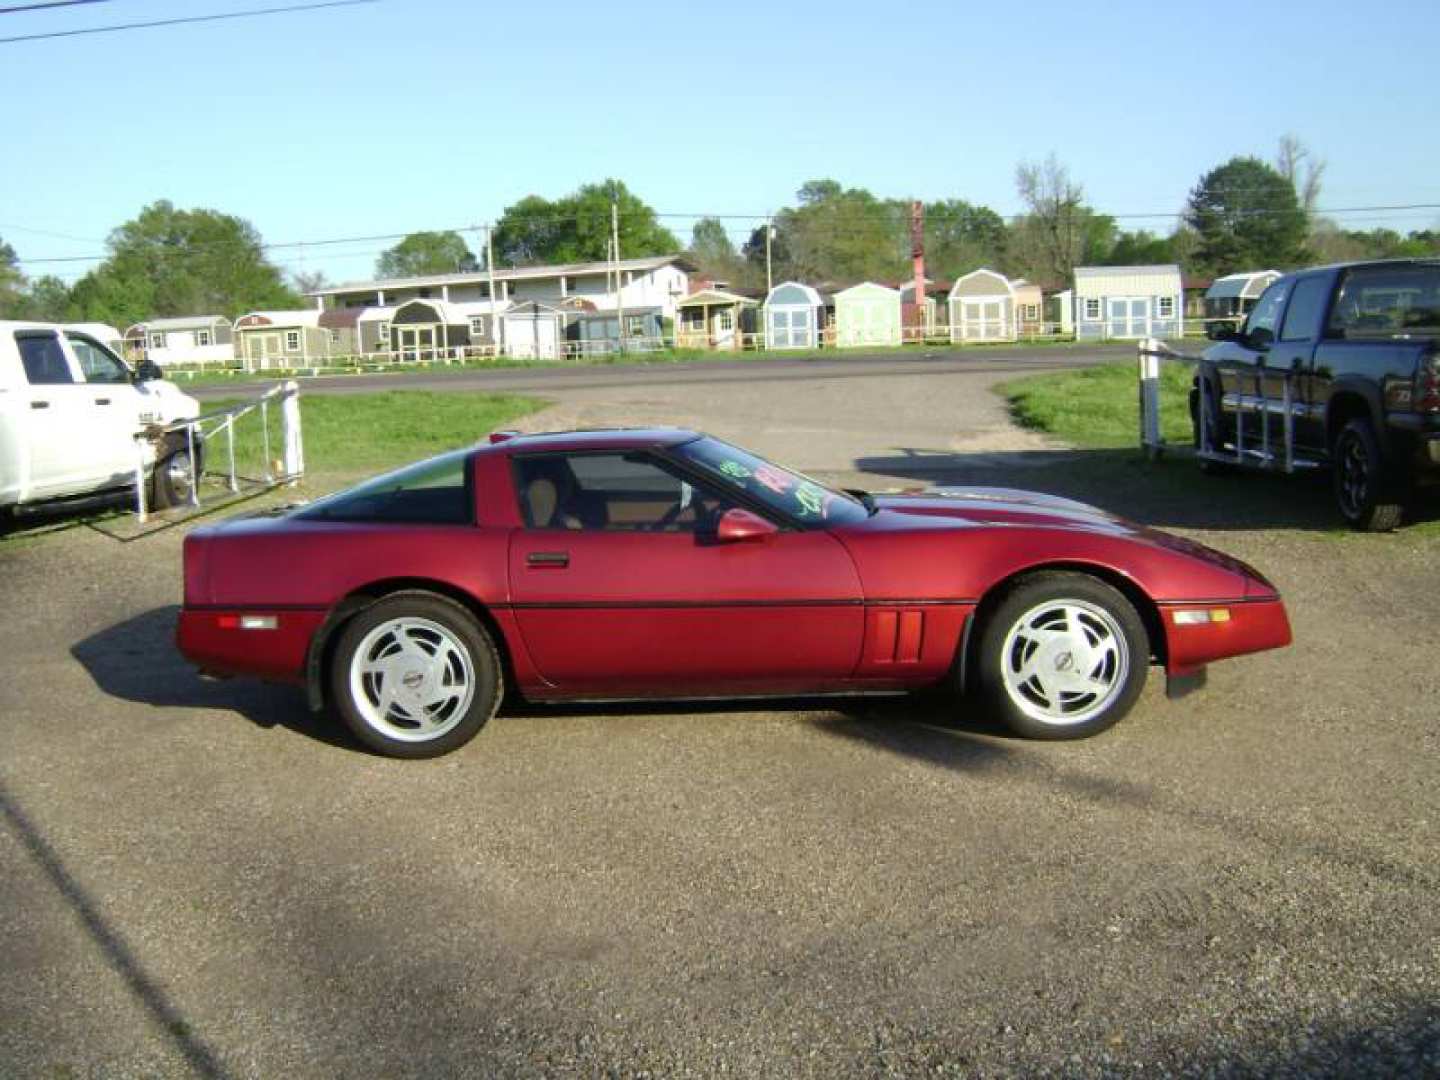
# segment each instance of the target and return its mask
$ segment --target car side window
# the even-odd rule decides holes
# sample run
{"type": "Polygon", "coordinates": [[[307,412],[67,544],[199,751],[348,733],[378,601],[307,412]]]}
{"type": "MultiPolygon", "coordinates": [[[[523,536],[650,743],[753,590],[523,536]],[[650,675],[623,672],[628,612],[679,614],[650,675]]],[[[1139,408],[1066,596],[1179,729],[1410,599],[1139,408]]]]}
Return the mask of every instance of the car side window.
{"type": "Polygon", "coordinates": [[[320,520],[403,524],[458,525],[474,523],[474,499],[469,466],[470,450],[454,452],[394,471],[318,501],[294,513],[295,518],[320,520]]]}
{"type": "Polygon", "coordinates": [[[1254,344],[1267,344],[1274,341],[1279,327],[1280,316],[1289,292],[1290,283],[1282,280],[1271,285],[1262,295],[1251,312],[1245,326],[1246,337],[1254,344]]]}
{"type": "Polygon", "coordinates": [[[1280,337],[1284,341],[1307,341],[1316,338],[1324,306],[1329,296],[1330,279],[1324,276],[1304,278],[1296,283],[1291,301],[1286,311],[1280,337]]]}
{"type": "Polygon", "coordinates": [[[526,456],[515,459],[514,470],[520,513],[527,528],[605,531],[692,532],[709,528],[723,511],[733,505],[709,489],[703,489],[644,453],[578,453],[526,456]]]}
{"type": "Polygon", "coordinates": [[[130,381],[130,372],[121,361],[91,339],[74,333],[67,335],[67,339],[75,355],[87,383],[104,384],[124,384],[130,381]]]}
{"type": "Polygon", "coordinates": [[[56,385],[71,384],[75,381],[69,364],[57,336],[50,332],[31,332],[27,333],[16,333],[15,338],[27,380],[32,385],[56,385]]]}
{"type": "Polygon", "coordinates": [[[1395,266],[1356,269],[1347,274],[1331,313],[1326,336],[1351,339],[1404,337],[1414,335],[1435,335],[1440,332],[1440,266],[1395,266]]]}

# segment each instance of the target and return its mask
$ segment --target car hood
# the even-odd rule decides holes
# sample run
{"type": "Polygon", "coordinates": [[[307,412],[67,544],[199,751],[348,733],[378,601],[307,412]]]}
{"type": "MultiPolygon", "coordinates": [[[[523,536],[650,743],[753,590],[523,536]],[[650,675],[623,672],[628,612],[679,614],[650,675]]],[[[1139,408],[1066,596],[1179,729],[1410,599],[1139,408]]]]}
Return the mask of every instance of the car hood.
{"type": "Polygon", "coordinates": [[[1060,530],[1108,536],[1183,555],[1239,575],[1247,581],[1246,592],[1270,593],[1275,589],[1265,576],[1244,562],[1192,540],[1134,522],[1082,502],[1037,492],[1000,487],[940,487],[922,491],[874,496],[878,512],[861,528],[877,531],[996,528],[1060,530]]]}

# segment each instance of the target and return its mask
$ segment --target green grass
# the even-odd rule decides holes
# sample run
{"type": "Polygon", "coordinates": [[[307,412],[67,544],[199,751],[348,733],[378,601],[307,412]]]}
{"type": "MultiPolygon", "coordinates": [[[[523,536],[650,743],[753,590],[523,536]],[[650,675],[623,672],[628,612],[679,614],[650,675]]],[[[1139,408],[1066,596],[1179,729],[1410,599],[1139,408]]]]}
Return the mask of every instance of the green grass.
{"type": "MultiPolygon", "coordinates": [[[[1071,371],[1027,377],[1002,384],[998,389],[1008,402],[1013,418],[1022,426],[1037,430],[1082,448],[1135,447],[1139,442],[1138,385],[1135,361],[1124,361],[1071,371]]],[[[1192,376],[1187,368],[1174,364],[1161,367],[1161,432],[1167,442],[1189,445],[1192,436],[1187,397],[1192,376]]]]}
{"type": "MultiPolygon", "coordinates": [[[[464,392],[390,391],[367,394],[301,396],[302,431],[307,473],[336,476],[378,471],[476,442],[492,430],[540,408],[547,402],[532,397],[464,392]]],[[[264,461],[258,414],[241,418],[236,425],[237,465],[252,476],[264,461]]],[[[271,458],[280,457],[282,443],[279,407],[270,408],[271,458]]],[[[207,469],[216,470],[226,468],[224,438],[213,439],[207,469]]],[[[206,412],[242,403],[242,399],[205,403],[206,412]]]]}

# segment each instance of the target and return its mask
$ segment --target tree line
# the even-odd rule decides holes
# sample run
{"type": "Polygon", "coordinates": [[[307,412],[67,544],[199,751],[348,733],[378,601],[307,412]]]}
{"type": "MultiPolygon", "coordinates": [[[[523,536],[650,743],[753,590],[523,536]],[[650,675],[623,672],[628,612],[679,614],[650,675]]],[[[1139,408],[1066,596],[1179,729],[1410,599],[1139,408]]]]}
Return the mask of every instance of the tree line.
{"type": "MultiPolygon", "coordinates": [[[[1325,167],[1297,138],[1286,136],[1272,161],[1238,155],[1201,175],[1169,231],[1129,230],[1089,204],[1083,187],[1056,157],[1016,165],[1014,188],[1023,210],[1007,219],[992,208],[957,198],[930,201],[923,212],[926,267],[931,278],[950,279],[982,266],[1049,286],[1070,282],[1075,266],[1179,263],[1189,272],[1208,277],[1246,269],[1288,269],[1317,262],[1440,254],[1440,230],[1346,229],[1317,209],[1325,167]]],[[[259,233],[248,221],[211,209],[181,209],[161,199],[109,234],[105,259],[71,286],[54,276],[28,277],[12,246],[0,238],[0,318],[104,322],[123,327],[148,318],[200,314],[238,315],[250,310],[305,306],[303,294],[326,284],[323,274],[286,273],[271,261],[259,233]]],[[[764,287],[768,259],[771,279],[846,284],[863,280],[900,281],[910,276],[911,201],[885,197],[828,179],[808,181],[767,223],[744,230],[738,246],[720,217],[695,221],[687,251],[705,274],[739,287],[764,287]]],[[[532,194],[505,208],[490,237],[497,267],[602,261],[611,257],[612,213],[624,258],[677,253],[683,246],[653,209],[618,180],[607,179],[553,200],[532,194]]],[[[375,276],[392,278],[482,270],[488,253],[455,231],[413,232],[379,255],[375,276]]]]}

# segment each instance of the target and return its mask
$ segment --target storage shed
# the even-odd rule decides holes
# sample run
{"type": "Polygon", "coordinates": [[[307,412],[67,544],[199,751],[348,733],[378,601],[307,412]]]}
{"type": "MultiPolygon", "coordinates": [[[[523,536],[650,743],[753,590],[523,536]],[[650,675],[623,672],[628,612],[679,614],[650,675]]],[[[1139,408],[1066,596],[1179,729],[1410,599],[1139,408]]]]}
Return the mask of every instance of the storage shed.
{"type": "Polygon", "coordinates": [[[839,347],[894,346],[901,344],[902,340],[900,291],[871,282],[864,282],[834,293],[836,342],[839,347]]]}
{"type": "Polygon", "coordinates": [[[319,326],[320,312],[314,309],[252,312],[238,318],[234,324],[234,351],[247,371],[303,366],[331,356],[329,331],[319,326]]]}
{"type": "Polygon", "coordinates": [[[1015,326],[1017,334],[1032,337],[1042,333],[1044,321],[1044,298],[1041,286],[1029,282],[1024,279],[1012,279],[1016,309],[1015,326]]]}
{"type": "Polygon", "coordinates": [[[814,348],[819,345],[824,316],[825,304],[817,289],[791,280],[772,287],[764,303],[764,319],[767,347],[778,349],[795,349],[814,348]]]}
{"type": "Polygon", "coordinates": [[[565,314],[557,308],[531,300],[511,307],[501,315],[506,356],[535,359],[558,359],[561,354],[565,314]]]}
{"type": "Polygon", "coordinates": [[[755,333],[758,300],[717,287],[708,287],[691,294],[677,303],[676,345],[681,348],[700,348],[730,350],[743,348],[745,335],[755,333]]]}
{"type": "MultiPolygon", "coordinates": [[[[600,355],[617,352],[619,348],[620,320],[616,311],[590,311],[573,311],[565,328],[565,337],[571,351],[581,355],[600,355]]],[[[629,351],[653,351],[662,347],[662,309],[658,306],[633,310],[625,308],[624,317],[626,327],[625,348],[629,351]]]]}
{"type": "Polygon", "coordinates": [[[1173,264],[1143,266],[1079,267],[1075,269],[1076,333],[1080,340],[1136,339],[1147,337],[1175,338],[1181,336],[1183,292],[1180,267],[1173,264]]]}
{"type": "Polygon", "coordinates": [[[126,352],[136,359],[143,357],[162,367],[185,364],[199,364],[228,363],[235,358],[231,323],[222,316],[190,316],[158,319],[135,324],[126,330],[124,340],[126,352]]]}
{"type": "Polygon", "coordinates": [[[958,278],[949,293],[950,330],[952,342],[984,342],[1015,341],[1017,334],[1018,299],[1015,285],[1004,275],[987,268],[980,268],[958,278]]]}

